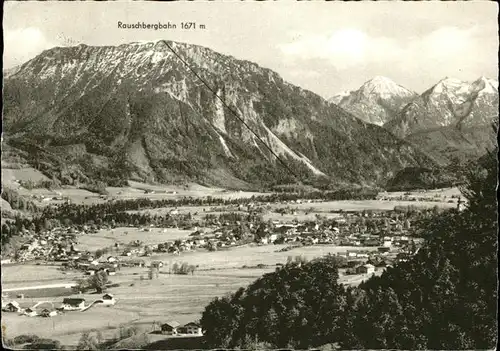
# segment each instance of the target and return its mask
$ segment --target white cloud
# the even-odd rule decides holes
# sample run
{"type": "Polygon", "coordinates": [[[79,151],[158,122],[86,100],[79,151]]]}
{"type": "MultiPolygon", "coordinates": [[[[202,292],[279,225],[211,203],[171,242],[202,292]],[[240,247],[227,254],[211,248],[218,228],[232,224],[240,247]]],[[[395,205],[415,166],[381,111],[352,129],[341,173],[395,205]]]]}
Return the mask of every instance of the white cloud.
{"type": "Polygon", "coordinates": [[[457,59],[456,55],[465,53],[474,46],[474,34],[476,34],[476,28],[462,29],[455,27],[444,27],[432,32],[420,40],[416,40],[415,42],[411,42],[407,50],[412,54],[416,54],[421,53],[425,58],[432,59],[443,59],[452,58],[457,59]]]}
{"type": "Polygon", "coordinates": [[[327,35],[303,34],[296,40],[279,46],[284,56],[285,62],[292,65],[296,64],[300,61],[314,59],[322,59],[327,61],[338,69],[343,70],[363,66],[386,64],[392,64],[413,66],[419,62],[443,62],[451,60],[458,63],[457,56],[464,55],[474,47],[474,37],[477,31],[475,27],[466,29],[462,29],[455,27],[444,27],[422,36],[396,40],[392,38],[371,36],[367,33],[358,29],[348,28],[341,29],[327,35]]]}
{"type": "Polygon", "coordinates": [[[11,29],[4,29],[4,66],[7,68],[21,64],[37,55],[44,50],[55,46],[55,44],[49,41],[45,36],[42,31],[34,27],[30,27],[26,28],[9,30],[11,29]]]}
{"type": "Polygon", "coordinates": [[[297,60],[318,59],[324,59],[329,61],[339,69],[343,69],[352,67],[368,61],[380,61],[388,58],[388,55],[393,55],[398,53],[399,49],[394,41],[389,38],[382,37],[374,38],[359,29],[345,28],[334,32],[328,35],[313,35],[309,34],[303,35],[296,41],[281,45],[280,48],[286,59],[292,62],[297,60]]]}

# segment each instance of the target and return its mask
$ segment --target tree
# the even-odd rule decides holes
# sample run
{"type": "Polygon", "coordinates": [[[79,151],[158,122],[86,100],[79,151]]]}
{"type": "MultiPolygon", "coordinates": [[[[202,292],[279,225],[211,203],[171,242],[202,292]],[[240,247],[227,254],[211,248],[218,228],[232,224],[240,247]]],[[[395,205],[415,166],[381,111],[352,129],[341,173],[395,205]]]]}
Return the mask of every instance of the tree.
{"type": "Polygon", "coordinates": [[[106,288],[106,286],[108,282],[108,277],[107,273],[103,270],[102,270],[95,272],[95,275],[91,276],[89,279],[89,288],[94,289],[95,289],[98,294],[102,293],[106,288]]]}
{"type": "Polygon", "coordinates": [[[77,349],[80,350],[99,350],[99,342],[96,336],[90,335],[90,332],[84,332],[81,337],[78,343],[77,349]]]}
{"type": "Polygon", "coordinates": [[[151,265],[149,270],[148,275],[149,280],[151,280],[155,278],[158,278],[159,270],[160,269],[156,266],[151,265]]]}

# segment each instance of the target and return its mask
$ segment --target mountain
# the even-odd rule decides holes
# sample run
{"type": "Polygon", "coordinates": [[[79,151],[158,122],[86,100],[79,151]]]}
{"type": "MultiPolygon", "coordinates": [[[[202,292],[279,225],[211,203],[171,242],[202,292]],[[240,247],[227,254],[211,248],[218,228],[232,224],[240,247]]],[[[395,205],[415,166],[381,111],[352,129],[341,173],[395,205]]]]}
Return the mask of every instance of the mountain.
{"type": "Polygon", "coordinates": [[[457,128],[483,126],[490,123],[498,114],[498,81],[482,77],[472,83],[464,82],[457,79],[447,78],[443,79],[416,99],[402,109],[398,116],[383,126],[396,135],[402,137],[421,131],[442,127],[453,126],[457,128]]]}
{"type": "Polygon", "coordinates": [[[358,90],[342,93],[331,98],[329,101],[338,105],[362,120],[366,122],[378,125],[382,125],[393,118],[400,110],[400,109],[419,95],[397,84],[388,78],[377,76],[363,84],[358,90]]]}
{"type": "Polygon", "coordinates": [[[320,179],[340,184],[382,184],[399,170],[408,166],[432,166],[434,162],[407,143],[396,138],[383,128],[365,123],[313,93],[286,82],[276,73],[251,62],[220,54],[204,47],[162,40],[154,42],[95,47],[85,45],[51,48],[4,76],[4,138],[9,145],[28,154],[30,163],[47,175],[61,180],[63,184],[77,184],[102,180],[111,185],[129,179],[159,182],[183,182],[188,180],[237,188],[320,179]],[[281,165],[261,141],[265,142],[300,179],[295,178],[289,170],[281,165]],[[242,120],[235,118],[227,106],[238,113],[242,120]],[[188,66],[208,84],[210,90],[195,75],[188,66]]]}
{"type": "Polygon", "coordinates": [[[482,77],[471,83],[465,82],[455,79],[445,78],[403,108],[397,117],[387,123],[383,126],[397,136],[403,138],[430,155],[441,164],[449,164],[456,161],[462,162],[477,158],[485,154],[486,150],[491,150],[496,144],[496,130],[491,126],[498,123],[498,110],[499,106],[498,81],[482,77]]]}

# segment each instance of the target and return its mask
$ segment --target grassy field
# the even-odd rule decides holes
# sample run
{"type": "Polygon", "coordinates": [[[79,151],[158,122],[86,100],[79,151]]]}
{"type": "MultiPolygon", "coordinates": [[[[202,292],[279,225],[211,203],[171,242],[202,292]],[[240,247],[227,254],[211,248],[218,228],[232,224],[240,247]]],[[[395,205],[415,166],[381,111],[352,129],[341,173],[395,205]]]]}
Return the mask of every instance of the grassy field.
{"type": "MultiPolygon", "coordinates": [[[[171,320],[186,323],[200,318],[204,307],[215,297],[224,295],[246,286],[264,274],[274,271],[277,263],[285,263],[288,256],[302,255],[309,259],[349,249],[348,247],[336,247],[328,245],[297,248],[287,252],[274,252],[285,246],[281,245],[255,246],[251,245],[224,251],[213,252],[203,251],[185,253],[180,256],[160,255],[146,259],[164,259],[167,265],[161,269],[157,279],[147,280],[148,268],[123,268],[110,278],[112,283],[120,285],[109,289],[117,300],[117,305],[110,307],[97,305],[84,312],[70,312],[48,319],[33,317],[20,316],[15,313],[2,313],[2,319],[7,328],[7,334],[12,337],[29,332],[42,336],[56,339],[68,345],[75,345],[83,332],[95,329],[103,330],[110,337],[116,334],[120,324],[134,324],[146,331],[151,331],[154,322],[162,323],[171,320]],[[183,261],[200,266],[194,275],[174,275],[168,274],[170,264],[183,261]],[[257,264],[269,265],[262,268],[254,268],[257,264]],[[253,268],[242,268],[243,264],[253,268]]],[[[25,265],[3,267],[4,284],[10,288],[15,287],[65,282],[70,283],[83,274],[79,273],[65,274],[51,266],[25,265]]],[[[58,307],[63,297],[41,296],[45,290],[39,288],[38,292],[33,291],[38,297],[23,300],[32,305],[38,301],[51,301],[58,307]]],[[[100,298],[100,295],[92,294],[76,295],[84,297],[88,303],[100,298]]],[[[348,284],[357,283],[366,278],[349,276],[348,284]]]]}
{"type": "Polygon", "coordinates": [[[19,288],[32,286],[53,284],[57,283],[61,283],[73,280],[82,275],[80,273],[70,272],[64,272],[58,269],[59,266],[38,265],[29,263],[24,264],[2,265],[2,289],[8,289],[19,288]]]}
{"type": "Polygon", "coordinates": [[[78,247],[83,250],[93,251],[107,247],[112,246],[116,243],[123,244],[127,244],[132,241],[139,240],[148,245],[162,243],[169,241],[173,241],[189,237],[193,230],[187,230],[172,228],[149,228],[150,231],[142,231],[134,227],[120,227],[110,230],[101,230],[97,233],[78,237],[78,247]]]}
{"type": "Polygon", "coordinates": [[[200,269],[240,268],[244,265],[252,267],[259,264],[270,265],[275,265],[278,263],[286,263],[288,256],[303,256],[309,260],[314,258],[323,256],[329,253],[335,254],[339,252],[346,252],[346,250],[358,250],[362,249],[369,250],[377,250],[376,247],[363,248],[355,247],[342,247],[331,245],[316,245],[297,248],[284,252],[279,252],[280,249],[289,246],[285,244],[256,246],[256,244],[252,244],[219,251],[207,252],[209,251],[184,252],[179,256],[175,256],[167,254],[154,255],[148,259],[155,260],[162,260],[165,262],[187,262],[193,265],[199,265],[200,269]]]}
{"type": "Polygon", "coordinates": [[[13,184],[18,182],[15,181],[27,181],[31,180],[35,182],[50,180],[46,176],[39,171],[31,167],[12,169],[2,167],[1,173],[2,175],[2,183],[8,183],[13,184]]]}
{"type": "Polygon", "coordinates": [[[401,191],[389,192],[380,193],[379,196],[392,197],[396,197],[407,196],[415,198],[433,197],[439,199],[446,200],[451,199],[452,196],[460,196],[461,194],[459,188],[455,187],[447,188],[428,190],[414,190],[405,192],[401,191]]]}
{"type": "MultiPolygon", "coordinates": [[[[116,331],[119,326],[125,323],[150,328],[154,322],[163,323],[170,320],[176,320],[181,323],[186,323],[200,318],[203,308],[213,298],[235,290],[241,286],[245,286],[257,277],[251,276],[245,278],[237,277],[216,277],[200,275],[184,276],[161,274],[155,280],[140,280],[140,276],[133,273],[146,273],[146,268],[138,271],[130,270],[125,273],[122,269],[113,279],[113,283],[120,283],[119,287],[109,289],[115,296],[118,302],[114,307],[108,307],[97,305],[84,312],[68,312],[49,320],[39,317],[33,317],[19,316],[15,313],[2,313],[2,319],[7,328],[8,335],[14,336],[26,333],[27,330],[38,335],[57,339],[64,343],[76,345],[82,332],[96,328],[116,331]]],[[[92,294],[77,295],[92,301],[101,296],[92,294]]]]}

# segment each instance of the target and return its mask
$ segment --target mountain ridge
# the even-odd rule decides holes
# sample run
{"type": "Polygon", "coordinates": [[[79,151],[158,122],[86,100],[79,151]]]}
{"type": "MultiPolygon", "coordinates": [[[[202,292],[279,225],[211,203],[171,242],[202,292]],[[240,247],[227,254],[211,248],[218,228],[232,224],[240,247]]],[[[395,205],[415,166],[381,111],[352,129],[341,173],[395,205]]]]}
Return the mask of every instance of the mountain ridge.
{"type": "Polygon", "coordinates": [[[431,166],[434,162],[408,144],[393,137],[384,129],[367,124],[315,94],[284,81],[277,73],[249,61],[236,59],[201,46],[167,41],[96,47],[82,45],[50,49],[20,66],[18,71],[5,77],[4,125],[7,137],[22,148],[42,146],[59,160],[41,162],[47,172],[70,183],[92,179],[126,178],[147,179],[164,182],[213,179],[210,175],[224,173],[234,180],[254,184],[295,181],[293,176],[277,163],[274,157],[245,126],[228,111],[226,105],[237,111],[240,117],[302,178],[326,177],[340,183],[373,184],[383,182],[403,167],[423,164],[431,166]],[[166,42],[201,76],[225,103],[216,98],[169,49],[166,42]],[[80,154],[70,152],[72,145],[79,145],[80,154]]]}

